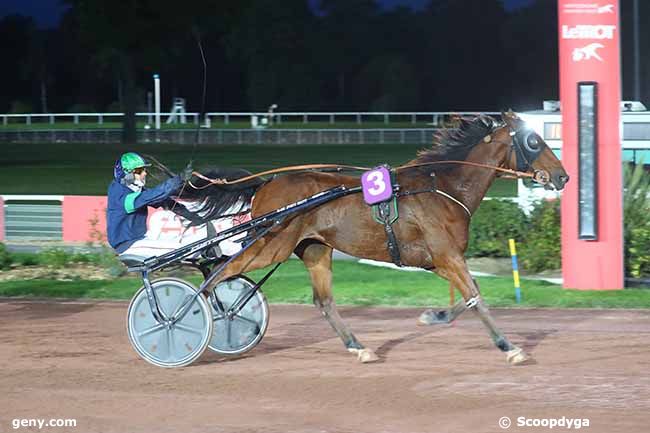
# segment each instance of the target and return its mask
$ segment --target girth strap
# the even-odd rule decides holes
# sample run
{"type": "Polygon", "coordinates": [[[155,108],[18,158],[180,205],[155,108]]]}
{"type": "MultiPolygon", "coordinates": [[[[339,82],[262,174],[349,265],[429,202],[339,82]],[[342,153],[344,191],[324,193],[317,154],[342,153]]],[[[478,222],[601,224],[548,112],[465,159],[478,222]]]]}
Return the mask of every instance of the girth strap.
{"type": "Polygon", "coordinates": [[[383,225],[387,236],[387,245],[389,253],[394,264],[399,267],[403,266],[399,249],[399,245],[394,231],[391,225],[398,219],[397,200],[396,195],[390,200],[381,202],[373,206],[373,216],[376,221],[383,225]]]}

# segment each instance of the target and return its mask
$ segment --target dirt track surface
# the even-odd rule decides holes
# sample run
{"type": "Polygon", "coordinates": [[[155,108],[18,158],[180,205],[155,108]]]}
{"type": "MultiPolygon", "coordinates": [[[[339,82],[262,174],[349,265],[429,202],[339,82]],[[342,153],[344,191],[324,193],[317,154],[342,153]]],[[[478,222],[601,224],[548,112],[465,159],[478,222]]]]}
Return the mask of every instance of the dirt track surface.
{"type": "Polygon", "coordinates": [[[590,419],[586,432],[650,432],[650,314],[646,311],[597,310],[494,310],[494,317],[513,342],[520,345],[535,357],[537,364],[520,367],[507,366],[504,355],[493,347],[481,323],[468,312],[453,326],[417,327],[414,322],[421,309],[341,308],[342,315],[363,343],[376,350],[383,360],[374,364],[361,364],[344,350],[340,341],[312,306],[271,306],[271,324],[262,344],[244,357],[228,360],[206,353],[195,365],[173,370],[155,367],[138,358],[128,342],[125,327],[126,303],[67,303],[0,301],[0,431],[40,431],[36,429],[12,429],[12,419],[77,419],[77,428],[42,428],[41,432],[279,432],[302,433],[341,432],[503,432],[497,421],[506,415],[513,420],[508,431],[567,431],[561,427],[517,427],[517,417],[590,419]]]}

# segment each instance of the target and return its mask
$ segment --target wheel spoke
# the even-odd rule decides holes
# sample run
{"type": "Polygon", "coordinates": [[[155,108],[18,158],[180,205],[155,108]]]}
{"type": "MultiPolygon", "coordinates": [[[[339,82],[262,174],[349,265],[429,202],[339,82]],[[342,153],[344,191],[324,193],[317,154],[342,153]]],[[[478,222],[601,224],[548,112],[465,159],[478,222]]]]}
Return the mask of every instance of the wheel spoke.
{"type": "Polygon", "coordinates": [[[258,328],[259,330],[259,324],[255,321],[245,317],[239,315],[235,315],[234,318],[250,325],[258,328]]]}
{"type": "Polygon", "coordinates": [[[203,333],[204,328],[198,328],[192,327],[178,323],[177,322],[174,326],[178,329],[184,331],[198,335],[202,335],[203,333]]]}
{"type": "Polygon", "coordinates": [[[177,355],[175,349],[175,345],[174,328],[170,328],[172,329],[169,329],[168,334],[169,354],[174,356],[175,358],[177,355]]]}
{"type": "Polygon", "coordinates": [[[138,337],[140,338],[145,336],[156,332],[164,328],[164,325],[162,324],[157,323],[157,324],[137,334],[138,337]]]}
{"type": "Polygon", "coordinates": [[[161,333],[157,347],[158,351],[158,357],[161,359],[168,359],[170,354],[169,341],[169,331],[165,327],[165,332],[161,333]]]}
{"type": "Polygon", "coordinates": [[[247,304],[253,300],[253,298],[251,298],[242,305],[238,304],[251,294],[251,290],[247,290],[239,295],[236,300],[232,303],[229,309],[228,313],[231,313],[231,311],[234,306],[238,306],[239,310],[241,311],[247,304]]]}
{"type": "Polygon", "coordinates": [[[226,341],[228,346],[231,347],[232,347],[232,322],[231,320],[227,320],[226,323],[226,329],[227,339],[226,341]]]}
{"type": "Polygon", "coordinates": [[[173,318],[175,318],[183,308],[190,300],[192,297],[192,295],[188,295],[182,300],[184,301],[180,302],[171,316],[173,318]]]}
{"type": "Polygon", "coordinates": [[[212,308],[216,313],[220,314],[224,314],[226,309],[228,309],[224,306],[222,301],[217,297],[216,291],[213,291],[210,295],[209,303],[211,304],[212,308]],[[222,306],[225,308],[220,308],[220,306],[222,306]]]}

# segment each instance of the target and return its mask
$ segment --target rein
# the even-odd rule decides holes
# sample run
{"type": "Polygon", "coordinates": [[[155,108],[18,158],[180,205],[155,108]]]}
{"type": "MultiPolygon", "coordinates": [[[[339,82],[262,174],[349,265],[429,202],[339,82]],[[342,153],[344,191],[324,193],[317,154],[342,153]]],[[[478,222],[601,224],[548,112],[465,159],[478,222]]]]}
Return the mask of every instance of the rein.
{"type": "MultiPolygon", "coordinates": [[[[209,183],[201,187],[194,185],[190,180],[188,184],[197,190],[206,188],[212,185],[230,185],[261,177],[265,175],[316,169],[334,169],[339,172],[344,170],[363,171],[371,170],[371,168],[365,167],[331,164],[311,164],[307,165],[288,166],[262,172],[231,181],[224,179],[211,179],[197,172],[193,172],[193,175],[209,183]]],[[[471,162],[467,161],[449,160],[450,161],[437,161],[404,165],[393,169],[395,172],[415,168],[433,165],[446,164],[456,164],[465,165],[494,170],[503,173],[512,178],[531,178],[541,183],[546,183],[548,180],[548,174],[542,170],[536,170],[534,174],[519,171],[491,165],[471,162]]],[[[417,192],[435,192],[451,200],[460,206],[467,214],[471,218],[472,214],[465,204],[447,193],[436,188],[435,189],[417,192]]]]}
{"type": "Polygon", "coordinates": [[[449,164],[447,163],[465,165],[495,170],[496,171],[501,172],[514,177],[515,178],[534,178],[535,174],[528,173],[520,171],[497,166],[487,165],[489,164],[476,163],[467,161],[451,160],[446,161],[436,161],[425,163],[410,164],[401,166],[395,168],[396,171],[401,170],[423,166],[442,164],[449,164]]]}
{"type": "Polygon", "coordinates": [[[288,172],[316,169],[334,169],[337,171],[351,170],[358,171],[366,171],[372,168],[333,164],[310,164],[308,165],[300,165],[283,167],[262,172],[243,177],[238,179],[229,181],[225,179],[211,179],[197,172],[193,172],[193,175],[200,179],[207,181],[209,183],[200,187],[189,182],[190,186],[198,190],[207,188],[211,185],[230,185],[240,183],[267,175],[288,172]]]}
{"type": "MultiPolygon", "coordinates": [[[[280,173],[319,169],[334,169],[338,171],[352,170],[353,171],[367,171],[373,168],[366,167],[332,164],[310,164],[306,165],[301,165],[282,167],[277,169],[269,170],[230,181],[225,179],[211,179],[197,172],[193,172],[193,175],[209,183],[200,187],[189,182],[190,185],[197,190],[206,188],[213,184],[216,185],[230,185],[240,183],[267,175],[280,173]]],[[[531,178],[537,181],[537,171],[533,174],[497,166],[466,161],[450,160],[445,161],[435,161],[423,163],[409,164],[396,167],[393,169],[397,171],[426,166],[444,164],[456,164],[465,165],[495,170],[517,178],[531,178]]]]}

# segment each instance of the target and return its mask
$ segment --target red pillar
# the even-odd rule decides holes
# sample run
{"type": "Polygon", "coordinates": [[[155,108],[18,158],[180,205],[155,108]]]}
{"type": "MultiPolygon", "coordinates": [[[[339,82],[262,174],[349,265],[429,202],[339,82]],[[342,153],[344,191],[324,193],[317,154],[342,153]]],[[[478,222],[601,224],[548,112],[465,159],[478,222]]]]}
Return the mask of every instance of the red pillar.
{"type": "Polygon", "coordinates": [[[590,289],[620,289],[624,287],[623,250],[622,164],[621,159],[620,110],[621,93],[619,36],[620,32],[618,0],[595,2],[591,0],[558,0],[560,73],[560,95],[562,110],[562,162],[571,178],[562,196],[562,270],[565,288],[590,289]],[[578,175],[578,110],[577,83],[584,81],[596,82],[598,90],[597,111],[597,207],[598,213],[597,240],[579,240],[578,175]]]}

